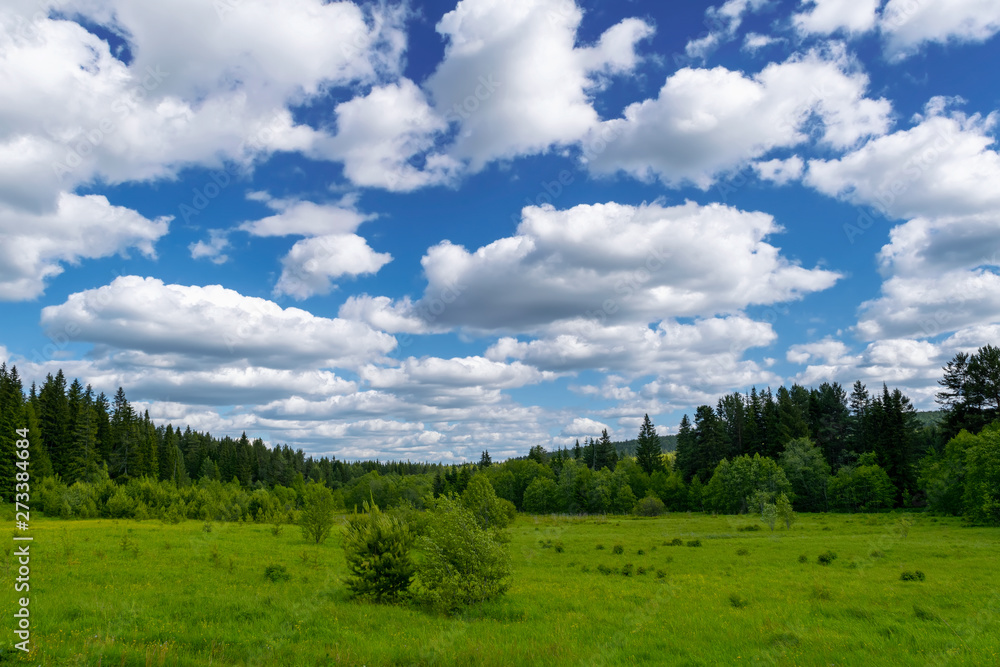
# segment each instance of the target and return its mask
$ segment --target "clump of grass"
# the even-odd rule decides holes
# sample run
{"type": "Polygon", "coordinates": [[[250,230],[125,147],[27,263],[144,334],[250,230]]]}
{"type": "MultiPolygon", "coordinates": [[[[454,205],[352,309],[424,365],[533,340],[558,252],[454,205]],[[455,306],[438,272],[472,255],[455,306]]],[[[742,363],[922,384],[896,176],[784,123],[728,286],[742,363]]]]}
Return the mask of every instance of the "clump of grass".
{"type": "Polygon", "coordinates": [[[292,577],[287,571],[286,566],[278,564],[270,564],[265,567],[264,577],[275,583],[282,581],[288,580],[292,577]]]}
{"type": "Polygon", "coordinates": [[[821,600],[829,600],[831,596],[831,592],[829,587],[824,585],[813,585],[812,597],[821,600]]]}
{"type": "Polygon", "coordinates": [[[624,547],[620,544],[615,544],[612,548],[612,553],[616,555],[621,555],[624,551],[624,547]]]}
{"type": "Polygon", "coordinates": [[[210,555],[210,559],[214,565],[218,565],[220,556],[217,544],[213,544],[211,550],[210,555]]]}
{"type": "Polygon", "coordinates": [[[666,571],[662,569],[657,569],[656,572],[656,576],[658,579],[662,579],[666,577],[666,571]]]}
{"type": "Polygon", "coordinates": [[[633,571],[633,566],[630,562],[623,565],[621,572],[622,575],[627,577],[632,575],[633,571]]]}
{"type": "Polygon", "coordinates": [[[737,528],[737,532],[754,532],[762,530],[760,525],[756,524],[750,524],[752,525],[742,526],[737,528]]]}
{"type": "Polygon", "coordinates": [[[646,552],[642,549],[640,549],[637,551],[637,555],[644,555],[645,553],[646,552]]]}
{"type": "Polygon", "coordinates": [[[601,574],[610,575],[612,571],[612,569],[606,565],[601,564],[597,566],[597,569],[601,574]]]}
{"type": "Polygon", "coordinates": [[[554,541],[552,548],[553,548],[555,552],[560,553],[564,552],[564,546],[562,542],[560,541],[556,541],[555,543],[554,541]]]}
{"type": "Polygon", "coordinates": [[[803,554],[799,556],[798,561],[800,563],[804,563],[808,562],[808,557],[804,554],[803,554]]]}
{"type": "Polygon", "coordinates": [[[666,561],[668,564],[673,562],[674,561],[674,557],[672,556],[667,556],[666,561]]]}
{"type": "Polygon", "coordinates": [[[605,548],[603,544],[597,544],[595,548],[597,550],[604,550],[605,548]]]}
{"type": "Polygon", "coordinates": [[[914,614],[918,619],[923,620],[928,620],[933,621],[938,619],[938,615],[933,612],[925,609],[915,604],[913,606],[914,614]]]}
{"type": "Polygon", "coordinates": [[[694,539],[696,540],[691,540],[687,541],[686,546],[691,547],[701,547],[702,545],[700,539],[694,539]]]}
{"type": "Polygon", "coordinates": [[[679,538],[675,538],[669,542],[670,547],[671,546],[681,546],[683,545],[683,541],[679,538]]]}
{"type": "Polygon", "coordinates": [[[886,555],[883,551],[879,550],[873,550],[870,554],[871,559],[872,558],[882,558],[886,555]]]}
{"type": "Polygon", "coordinates": [[[831,564],[837,557],[836,553],[830,550],[829,550],[817,556],[817,562],[822,565],[826,566],[831,564]]]}
{"type": "Polygon", "coordinates": [[[276,538],[282,534],[284,526],[279,523],[274,523],[271,528],[272,536],[273,534],[276,538]]]}
{"type": "Polygon", "coordinates": [[[164,542],[163,548],[165,549],[163,550],[169,550],[173,547],[172,546],[169,542],[164,542]]]}
{"type": "Polygon", "coordinates": [[[830,531],[832,530],[829,526],[825,526],[820,530],[825,531],[830,531]]]}
{"type": "Polygon", "coordinates": [[[586,573],[590,571],[590,570],[589,566],[585,565],[581,567],[581,572],[586,573]]]}
{"type": "Polygon", "coordinates": [[[645,567],[641,566],[636,569],[636,574],[640,576],[645,575],[647,571],[645,567]]]}
{"type": "Polygon", "coordinates": [[[737,593],[732,593],[734,594],[730,594],[729,599],[731,606],[738,609],[745,608],[749,603],[744,597],[737,593]]]}
{"type": "Polygon", "coordinates": [[[740,547],[736,552],[737,555],[741,556],[745,556],[749,555],[749,549],[745,547],[740,547]]]}
{"type": "Polygon", "coordinates": [[[212,523],[207,521],[203,524],[202,530],[207,533],[211,533],[213,529],[212,523]]]}
{"type": "Polygon", "coordinates": [[[925,581],[925,575],[921,570],[916,570],[912,572],[906,571],[902,572],[900,576],[900,580],[905,581],[925,581]]]}

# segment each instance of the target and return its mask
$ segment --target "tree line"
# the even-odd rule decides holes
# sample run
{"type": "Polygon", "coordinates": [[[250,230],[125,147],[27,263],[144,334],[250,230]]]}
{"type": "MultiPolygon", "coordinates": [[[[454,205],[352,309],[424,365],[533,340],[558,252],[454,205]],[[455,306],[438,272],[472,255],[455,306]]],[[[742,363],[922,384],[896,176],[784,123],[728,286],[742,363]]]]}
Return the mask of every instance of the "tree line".
{"type": "MultiPolygon", "coordinates": [[[[959,354],[945,367],[939,397],[944,416],[936,423],[922,424],[908,397],[885,384],[873,393],[857,381],[849,394],[836,382],[810,389],[797,385],[725,395],[713,406],[703,405],[681,419],[674,452],[663,452],[662,441],[647,414],[627,454],[613,444],[607,432],[549,453],[542,445],[531,448],[526,457],[495,463],[485,449],[478,463],[455,465],[406,462],[347,462],[325,457],[315,458],[285,446],[268,447],[259,439],[221,437],[151,423],[148,414],[135,412],[120,387],[112,401],[75,380],[68,387],[61,371],[25,394],[15,368],[0,367],[0,446],[11,461],[15,428],[30,427],[32,479],[47,478],[48,508],[64,516],[109,515],[108,503],[117,496],[113,514],[259,520],[300,507],[308,484],[330,487],[335,506],[351,511],[368,500],[382,508],[428,506],[432,499],[462,494],[480,474],[499,497],[523,512],[613,513],[675,511],[750,512],[777,503],[782,495],[799,511],[872,511],[906,506],[965,516],[973,521],[1000,523],[1000,426],[995,425],[1000,407],[1000,350],[988,345],[972,354],[959,354]]],[[[13,466],[0,472],[0,490],[10,497],[13,466]]]]}

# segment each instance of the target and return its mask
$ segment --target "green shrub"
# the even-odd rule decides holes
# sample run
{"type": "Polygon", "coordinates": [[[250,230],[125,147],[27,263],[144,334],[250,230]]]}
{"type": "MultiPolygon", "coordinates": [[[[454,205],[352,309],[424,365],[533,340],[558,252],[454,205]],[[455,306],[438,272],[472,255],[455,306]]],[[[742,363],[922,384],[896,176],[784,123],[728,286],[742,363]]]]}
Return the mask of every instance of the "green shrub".
{"type": "Polygon", "coordinates": [[[749,550],[744,547],[740,547],[736,552],[737,555],[741,556],[745,556],[749,555],[749,550]]]}
{"type": "Polygon", "coordinates": [[[666,509],[664,503],[650,491],[649,494],[637,503],[635,509],[636,514],[642,516],[653,517],[662,515],[666,509]]]}
{"type": "Polygon", "coordinates": [[[645,575],[647,571],[645,567],[641,566],[636,569],[636,574],[640,576],[645,575]]]}
{"type": "Polygon", "coordinates": [[[756,524],[750,524],[752,525],[742,526],[737,528],[737,532],[754,532],[762,530],[760,525],[756,524]]]}
{"type": "Polygon", "coordinates": [[[829,550],[817,556],[817,562],[822,565],[826,566],[830,564],[837,558],[837,554],[829,550]]]}
{"type": "Polygon", "coordinates": [[[900,580],[905,581],[925,581],[925,574],[921,571],[917,570],[912,572],[906,571],[902,572],[900,576],[900,580]]]}
{"type": "Polygon", "coordinates": [[[808,561],[808,557],[804,554],[801,554],[798,559],[799,563],[805,563],[808,561]]]}
{"type": "Polygon", "coordinates": [[[454,500],[442,496],[438,501],[428,525],[426,534],[417,541],[424,554],[418,570],[422,598],[437,609],[452,611],[464,606],[497,597],[508,591],[511,571],[510,555],[497,530],[484,530],[470,511],[454,500]]]}
{"type": "Polygon", "coordinates": [[[397,598],[409,588],[414,574],[414,566],[410,553],[414,540],[409,528],[395,517],[385,514],[375,505],[369,505],[366,500],[363,506],[366,513],[351,516],[344,534],[343,546],[349,574],[345,582],[354,596],[379,601],[385,601],[397,598]]]}
{"type": "Polygon", "coordinates": [[[607,575],[611,574],[612,570],[611,568],[603,564],[601,564],[597,566],[597,570],[601,573],[607,575]]]}
{"type": "Polygon", "coordinates": [[[616,555],[621,555],[624,551],[624,547],[620,544],[615,544],[612,549],[612,553],[616,555]]]}
{"type": "Polygon", "coordinates": [[[630,562],[623,565],[621,572],[623,576],[631,576],[633,572],[633,566],[630,562]]]}
{"type": "Polygon", "coordinates": [[[323,484],[311,483],[304,490],[304,506],[299,519],[304,538],[316,544],[322,543],[328,536],[334,524],[334,504],[332,491],[323,484]]]}
{"type": "Polygon", "coordinates": [[[736,593],[734,593],[729,596],[729,601],[731,605],[735,608],[739,609],[748,606],[749,602],[743,597],[736,593]]]}
{"type": "Polygon", "coordinates": [[[510,501],[499,498],[485,474],[477,474],[471,480],[462,495],[461,502],[473,515],[480,527],[486,530],[493,529],[503,529],[509,526],[516,516],[516,508],[510,501]]]}
{"type": "Polygon", "coordinates": [[[666,577],[666,571],[662,569],[658,569],[657,568],[656,573],[657,578],[662,579],[666,577]]]}
{"type": "Polygon", "coordinates": [[[696,540],[691,540],[687,541],[686,546],[691,547],[701,547],[702,545],[700,539],[694,539],[696,540]]]}
{"type": "Polygon", "coordinates": [[[603,544],[597,544],[595,548],[597,550],[602,550],[605,548],[603,544]]]}
{"type": "Polygon", "coordinates": [[[278,582],[288,580],[292,577],[287,571],[287,569],[284,565],[276,564],[270,564],[265,567],[264,577],[273,582],[278,582]]]}
{"type": "Polygon", "coordinates": [[[679,538],[675,538],[669,542],[670,547],[671,546],[681,546],[683,545],[683,541],[679,538]]]}

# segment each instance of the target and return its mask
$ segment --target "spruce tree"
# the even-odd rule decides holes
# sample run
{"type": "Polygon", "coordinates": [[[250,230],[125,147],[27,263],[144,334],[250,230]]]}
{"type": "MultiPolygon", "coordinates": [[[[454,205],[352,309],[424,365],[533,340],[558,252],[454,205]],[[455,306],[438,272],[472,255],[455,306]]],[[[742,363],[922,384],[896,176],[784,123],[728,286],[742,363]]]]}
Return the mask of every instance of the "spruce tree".
{"type": "Polygon", "coordinates": [[[636,452],[636,462],[648,475],[663,468],[662,459],[662,450],[659,437],[647,413],[638,434],[636,452]]]}

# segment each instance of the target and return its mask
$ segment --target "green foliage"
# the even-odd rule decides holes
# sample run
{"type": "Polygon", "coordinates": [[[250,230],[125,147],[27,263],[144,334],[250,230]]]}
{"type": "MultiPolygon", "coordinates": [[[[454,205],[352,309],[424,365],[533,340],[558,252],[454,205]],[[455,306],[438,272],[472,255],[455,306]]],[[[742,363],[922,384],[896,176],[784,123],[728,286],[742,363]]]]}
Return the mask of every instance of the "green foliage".
{"type": "Polygon", "coordinates": [[[559,504],[559,497],[558,488],[554,480],[540,476],[534,479],[525,490],[523,496],[523,508],[525,512],[536,514],[545,514],[557,511],[559,504]]]}
{"type": "Polygon", "coordinates": [[[874,455],[864,455],[859,460],[859,465],[842,467],[830,481],[829,492],[832,506],[842,511],[865,512],[877,511],[891,507],[896,491],[885,470],[873,462],[874,455]]]}
{"type": "Polygon", "coordinates": [[[345,583],[354,596],[381,602],[397,599],[408,590],[416,570],[410,553],[414,539],[409,527],[396,517],[385,514],[377,506],[363,503],[364,513],[350,516],[344,535],[343,547],[349,573],[345,583]]]}
{"type": "Polygon", "coordinates": [[[782,470],[773,459],[756,454],[752,457],[745,455],[734,458],[731,462],[725,458],[719,462],[705,492],[710,510],[726,513],[743,513],[749,511],[762,511],[764,503],[771,502],[781,493],[791,494],[791,486],[782,470]]]}
{"type": "Polygon", "coordinates": [[[650,490],[646,497],[637,503],[635,509],[636,513],[642,516],[652,517],[659,516],[665,511],[665,504],[650,490]]]}
{"type": "Polygon", "coordinates": [[[686,546],[691,547],[701,547],[702,545],[701,541],[700,539],[696,539],[694,540],[690,540],[686,542],[686,546]]]}
{"type": "Polygon", "coordinates": [[[900,576],[900,580],[905,581],[921,581],[921,582],[925,580],[925,575],[921,570],[917,570],[912,572],[906,571],[902,572],[900,576]]]}
{"type": "Polygon", "coordinates": [[[425,535],[419,538],[418,544],[423,552],[423,558],[418,567],[418,573],[422,598],[436,608],[445,611],[453,611],[467,605],[494,598],[506,592],[510,585],[511,565],[510,556],[506,546],[496,530],[484,530],[470,511],[459,503],[449,498],[442,498],[437,501],[425,535]]]}
{"type": "Polygon", "coordinates": [[[619,544],[615,544],[612,548],[612,553],[616,555],[620,555],[624,553],[624,549],[623,545],[619,544]]]}
{"type": "Polygon", "coordinates": [[[782,493],[778,497],[775,504],[777,519],[785,524],[786,529],[790,529],[796,520],[796,516],[791,503],[786,495],[782,493]]]}
{"type": "Polygon", "coordinates": [[[820,554],[817,558],[818,563],[825,566],[830,564],[837,558],[837,554],[832,551],[828,550],[820,554]]]}
{"type": "Polygon", "coordinates": [[[276,583],[282,581],[286,581],[292,577],[287,571],[286,566],[279,564],[270,564],[265,567],[264,576],[269,580],[276,583]]]}
{"type": "Polygon", "coordinates": [[[635,458],[639,466],[649,475],[663,468],[661,444],[659,437],[647,413],[638,434],[635,458]]]}
{"type": "Polygon", "coordinates": [[[777,513],[776,506],[771,503],[764,503],[761,512],[761,518],[763,522],[767,524],[770,530],[773,531],[777,518],[777,513]]]}
{"type": "Polygon", "coordinates": [[[831,467],[824,457],[822,451],[806,437],[789,440],[779,458],[778,463],[789,482],[795,499],[795,509],[807,512],[825,511],[827,507],[827,490],[831,467]]]}
{"type": "Polygon", "coordinates": [[[487,477],[481,474],[474,475],[462,495],[461,502],[473,515],[480,527],[486,530],[493,529],[505,529],[512,523],[516,515],[516,510],[512,502],[498,497],[487,477]]]}
{"type": "Polygon", "coordinates": [[[331,490],[324,485],[312,483],[305,487],[304,496],[304,506],[299,519],[304,538],[317,544],[322,543],[328,536],[334,524],[334,504],[331,490]]]}
{"type": "Polygon", "coordinates": [[[976,443],[966,450],[966,472],[964,502],[964,516],[971,524],[1000,525],[1000,421],[981,431],[976,443]]]}

